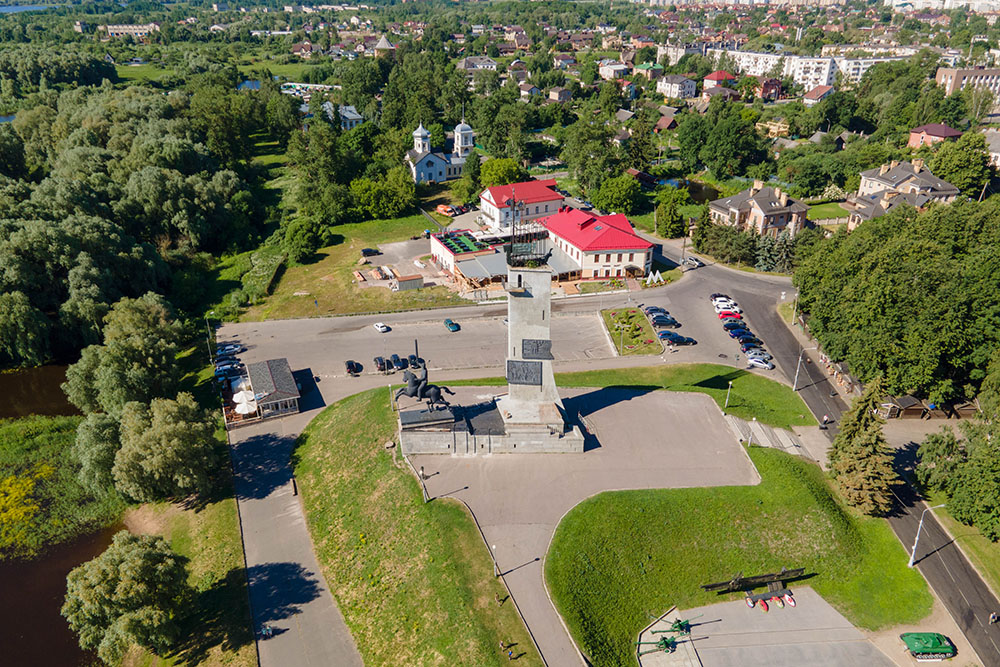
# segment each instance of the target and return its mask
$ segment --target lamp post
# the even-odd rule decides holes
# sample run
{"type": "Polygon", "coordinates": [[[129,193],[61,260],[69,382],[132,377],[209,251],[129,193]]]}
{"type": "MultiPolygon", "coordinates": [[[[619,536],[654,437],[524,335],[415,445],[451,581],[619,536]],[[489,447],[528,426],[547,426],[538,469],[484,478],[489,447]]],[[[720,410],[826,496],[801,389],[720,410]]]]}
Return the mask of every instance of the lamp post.
{"type": "Polygon", "coordinates": [[[206,329],[206,340],[209,354],[210,362],[214,361],[214,356],[212,351],[211,342],[211,331],[208,319],[210,315],[214,315],[214,309],[205,315],[206,329]]]}
{"type": "Polygon", "coordinates": [[[729,381],[728,384],[727,393],[725,402],[724,409],[728,408],[729,398],[730,400],[730,394],[732,386],[732,381],[729,381]]]}
{"type": "Polygon", "coordinates": [[[494,568],[494,576],[499,578],[499,570],[497,562],[495,552],[496,546],[495,544],[491,546],[491,552],[494,568]]]}
{"type": "Polygon", "coordinates": [[[750,426],[750,430],[749,434],[747,447],[749,448],[752,444],[753,430],[753,425],[757,422],[756,417],[752,417],[752,422],[750,426]]]}
{"type": "Polygon", "coordinates": [[[797,290],[793,303],[793,315],[791,324],[794,326],[796,321],[797,307],[797,302],[799,297],[799,293],[797,290]]]}
{"type": "Polygon", "coordinates": [[[809,348],[804,348],[800,353],[797,364],[795,376],[793,382],[793,392],[797,390],[797,381],[802,361],[803,354],[807,351],[819,349],[816,347],[811,347],[809,348]]]}
{"type": "Polygon", "coordinates": [[[918,529],[908,564],[908,567],[912,568],[915,564],[915,555],[917,548],[921,530],[926,512],[930,510],[940,508],[946,505],[943,503],[932,507],[925,508],[921,514],[921,517],[918,525],[918,529]]]}

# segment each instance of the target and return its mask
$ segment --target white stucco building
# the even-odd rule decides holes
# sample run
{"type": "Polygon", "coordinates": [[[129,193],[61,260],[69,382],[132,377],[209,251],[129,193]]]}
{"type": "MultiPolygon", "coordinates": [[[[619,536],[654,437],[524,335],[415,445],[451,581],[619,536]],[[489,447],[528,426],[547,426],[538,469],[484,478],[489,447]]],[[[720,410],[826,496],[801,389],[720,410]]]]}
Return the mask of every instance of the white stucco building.
{"type": "Polygon", "coordinates": [[[414,146],[406,155],[405,159],[415,183],[442,182],[460,177],[466,160],[474,147],[474,131],[464,120],[455,127],[452,154],[433,151],[430,142],[430,134],[421,123],[413,133],[414,146]]]}
{"type": "Polygon", "coordinates": [[[502,234],[510,230],[512,215],[511,201],[515,199],[520,208],[518,221],[526,221],[550,215],[558,211],[564,201],[563,196],[557,192],[555,179],[547,179],[486,188],[480,195],[481,216],[494,233],[502,234]]]}

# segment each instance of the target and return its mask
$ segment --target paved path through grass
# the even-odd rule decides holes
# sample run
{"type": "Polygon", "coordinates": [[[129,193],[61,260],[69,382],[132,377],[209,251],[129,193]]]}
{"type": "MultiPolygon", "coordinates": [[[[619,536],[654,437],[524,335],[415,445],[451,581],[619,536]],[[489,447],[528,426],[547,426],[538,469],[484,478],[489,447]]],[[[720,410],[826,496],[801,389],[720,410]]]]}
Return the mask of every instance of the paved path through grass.
{"type": "MultiPolygon", "coordinates": [[[[615,388],[563,390],[567,412],[581,413],[601,444],[580,455],[555,454],[503,455],[457,458],[429,455],[412,457],[415,466],[425,466],[430,496],[450,495],[465,500],[475,513],[505,577],[548,666],[553,667],[583,664],[579,653],[549,599],[542,575],[543,560],[556,527],[564,514],[587,497],[608,490],[757,484],[760,478],[725,423],[719,408],[709,397],[700,394],[615,388]]],[[[489,395],[497,388],[457,388],[456,402],[472,402],[478,394],[489,395]]]]}
{"type": "Polygon", "coordinates": [[[360,667],[362,662],[354,642],[320,571],[299,501],[293,486],[289,457],[296,437],[315,414],[316,410],[231,431],[231,446],[235,475],[235,486],[243,533],[254,628],[269,625],[276,629],[276,636],[258,643],[261,667],[360,667]]]}

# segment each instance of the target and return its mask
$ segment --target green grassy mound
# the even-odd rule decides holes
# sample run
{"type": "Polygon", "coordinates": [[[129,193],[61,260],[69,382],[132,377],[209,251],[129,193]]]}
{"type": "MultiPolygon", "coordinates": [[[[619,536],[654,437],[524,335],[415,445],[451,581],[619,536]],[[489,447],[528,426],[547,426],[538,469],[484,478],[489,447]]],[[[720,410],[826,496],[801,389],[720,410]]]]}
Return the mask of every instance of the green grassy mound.
{"type": "Polygon", "coordinates": [[[906,567],[907,555],[884,520],[858,517],[838,502],[818,467],[778,451],[753,447],[748,450],[763,479],[759,486],[612,492],[597,495],[574,508],[560,523],[547,556],[545,574],[553,599],[579,645],[596,665],[634,665],[634,638],[651,619],[675,604],[682,609],[734,598],[701,591],[698,585],[727,580],[740,571],[747,575],[778,571],[782,567],[806,567],[806,573],[816,575],[806,582],[855,624],[868,630],[917,621],[930,613],[932,598],[920,573],[906,567]]]}
{"type": "Polygon", "coordinates": [[[331,405],[309,425],[300,438],[293,460],[312,539],[327,581],[343,613],[366,665],[492,665],[509,664],[497,647],[500,641],[517,643],[516,653],[524,653],[518,664],[542,664],[512,604],[496,605],[494,595],[506,595],[502,585],[494,578],[489,554],[464,506],[446,499],[423,503],[420,486],[404,462],[394,460],[382,445],[395,437],[395,420],[390,408],[387,388],[361,393],[331,405]]]}

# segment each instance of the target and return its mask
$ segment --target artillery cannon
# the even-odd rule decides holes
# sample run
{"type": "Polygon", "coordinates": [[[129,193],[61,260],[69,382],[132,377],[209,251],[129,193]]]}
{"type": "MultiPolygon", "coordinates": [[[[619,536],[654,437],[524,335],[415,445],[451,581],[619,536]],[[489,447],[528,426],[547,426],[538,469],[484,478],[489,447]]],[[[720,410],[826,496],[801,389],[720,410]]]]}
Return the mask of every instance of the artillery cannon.
{"type": "Polygon", "coordinates": [[[675,651],[677,646],[677,639],[673,637],[661,637],[655,642],[636,642],[636,646],[647,645],[652,645],[657,647],[655,648],[639,652],[639,656],[645,655],[662,651],[666,653],[671,653],[675,651]]]}
{"type": "Polygon", "coordinates": [[[681,619],[679,618],[673,621],[669,629],[661,630],[652,630],[650,634],[676,633],[680,635],[689,635],[691,632],[691,621],[701,617],[703,614],[697,616],[690,619],[681,619]]]}

